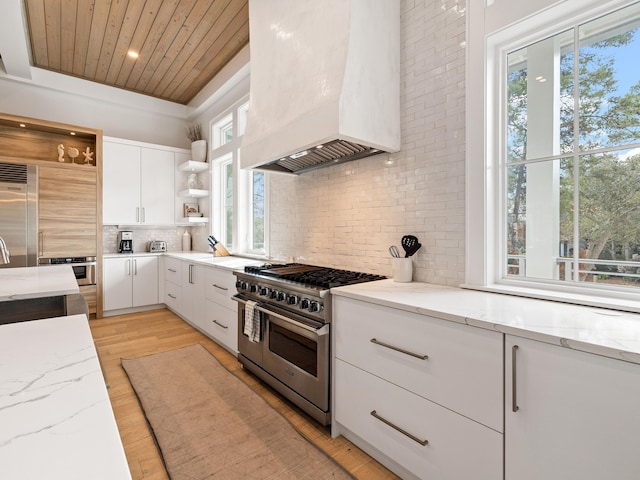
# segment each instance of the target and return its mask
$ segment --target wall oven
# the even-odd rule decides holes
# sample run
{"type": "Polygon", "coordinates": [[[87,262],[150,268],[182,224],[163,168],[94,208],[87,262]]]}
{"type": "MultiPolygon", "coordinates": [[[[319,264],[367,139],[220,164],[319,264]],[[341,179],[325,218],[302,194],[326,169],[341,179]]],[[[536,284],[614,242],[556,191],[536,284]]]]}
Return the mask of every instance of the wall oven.
{"type": "Polygon", "coordinates": [[[50,265],[70,264],[72,268],[78,284],[80,286],[96,284],[96,257],[60,257],[56,258],[39,258],[39,266],[50,265]]]}
{"type": "Polygon", "coordinates": [[[331,313],[330,288],[346,282],[379,280],[385,277],[300,264],[248,266],[244,272],[235,272],[237,293],[234,298],[238,303],[238,358],[244,367],[291,401],[324,426],[331,423],[330,402],[330,380],[331,346],[330,333],[331,313]],[[247,308],[259,317],[258,331],[253,342],[245,332],[247,308]],[[327,284],[326,278],[332,279],[327,284]]]}

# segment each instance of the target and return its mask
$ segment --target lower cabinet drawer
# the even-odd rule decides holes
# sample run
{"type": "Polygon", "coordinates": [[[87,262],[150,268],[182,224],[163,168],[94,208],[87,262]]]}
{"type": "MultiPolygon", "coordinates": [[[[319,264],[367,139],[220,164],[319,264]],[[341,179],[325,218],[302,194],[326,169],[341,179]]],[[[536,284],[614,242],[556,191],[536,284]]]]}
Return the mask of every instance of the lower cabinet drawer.
{"type": "Polygon", "coordinates": [[[444,480],[472,479],[477,480],[494,480],[503,478],[503,438],[502,434],[440,406],[336,358],[334,420],[420,478],[444,480]],[[425,440],[429,442],[424,445],[417,442],[425,440]],[[386,423],[382,419],[394,425],[397,429],[386,423]]]}
{"type": "Polygon", "coordinates": [[[176,285],[182,285],[182,261],[178,259],[164,256],[164,280],[170,282],[176,285]]]}
{"type": "Polygon", "coordinates": [[[218,268],[208,268],[206,275],[205,294],[207,299],[211,300],[229,308],[229,309],[236,310],[237,306],[236,302],[231,297],[236,293],[235,282],[235,277],[231,271],[218,268]]]}
{"type": "Polygon", "coordinates": [[[176,285],[169,281],[165,281],[165,294],[164,303],[171,309],[179,313],[181,312],[182,308],[182,287],[176,285]]]}
{"type": "Polygon", "coordinates": [[[238,327],[237,312],[206,299],[205,315],[203,327],[206,333],[212,338],[232,352],[237,354],[238,348],[238,327]]]}

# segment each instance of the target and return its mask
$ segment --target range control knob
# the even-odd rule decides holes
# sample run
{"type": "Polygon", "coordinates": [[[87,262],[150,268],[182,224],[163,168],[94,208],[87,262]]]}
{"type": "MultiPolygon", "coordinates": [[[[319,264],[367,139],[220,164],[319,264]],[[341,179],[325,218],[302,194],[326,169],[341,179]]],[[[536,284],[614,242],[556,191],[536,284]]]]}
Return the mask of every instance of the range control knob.
{"type": "Polygon", "coordinates": [[[258,289],[258,286],[254,284],[250,284],[249,291],[252,293],[256,293],[258,289]]]}
{"type": "Polygon", "coordinates": [[[246,281],[240,281],[236,282],[236,287],[240,289],[245,290],[248,288],[248,285],[246,281]]]}
{"type": "Polygon", "coordinates": [[[269,293],[269,298],[272,299],[276,299],[278,294],[279,293],[275,290],[271,290],[270,295],[269,293]]]}
{"type": "Polygon", "coordinates": [[[287,298],[287,304],[290,305],[296,305],[298,302],[298,296],[294,295],[289,295],[287,298]]]}
{"type": "Polygon", "coordinates": [[[241,289],[242,287],[242,281],[238,280],[235,282],[235,286],[237,289],[241,289]]]}
{"type": "Polygon", "coordinates": [[[262,296],[267,296],[269,293],[269,288],[265,287],[261,287],[259,291],[259,295],[262,296]]]}
{"type": "Polygon", "coordinates": [[[321,306],[319,302],[315,301],[311,301],[308,309],[310,313],[311,312],[319,312],[321,308],[321,306]]]}
{"type": "Polygon", "coordinates": [[[276,299],[281,302],[285,300],[286,296],[284,292],[278,292],[276,299]]]}
{"type": "Polygon", "coordinates": [[[299,304],[300,309],[305,309],[305,310],[309,308],[310,300],[306,298],[303,298],[300,302],[300,306],[299,304]]]}

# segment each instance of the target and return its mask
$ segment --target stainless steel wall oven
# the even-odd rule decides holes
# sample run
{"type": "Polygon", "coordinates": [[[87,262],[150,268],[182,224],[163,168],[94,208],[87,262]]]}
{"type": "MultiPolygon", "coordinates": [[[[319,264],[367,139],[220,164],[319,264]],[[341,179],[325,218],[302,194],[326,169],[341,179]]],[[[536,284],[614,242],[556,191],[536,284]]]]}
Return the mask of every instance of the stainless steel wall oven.
{"type": "Polygon", "coordinates": [[[77,282],[79,286],[90,285],[96,285],[96,257],[64,257],[60,258],[39,258],[39,266],[48,265],[53,265],[68,264],[72,266],[77,282]]]}

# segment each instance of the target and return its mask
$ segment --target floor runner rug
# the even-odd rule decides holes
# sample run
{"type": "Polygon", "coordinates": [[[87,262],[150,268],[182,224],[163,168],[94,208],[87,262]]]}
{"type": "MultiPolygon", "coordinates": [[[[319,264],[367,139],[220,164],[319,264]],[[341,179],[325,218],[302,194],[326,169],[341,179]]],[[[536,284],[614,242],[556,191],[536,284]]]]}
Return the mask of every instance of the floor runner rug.
{"type": "Polygon", "coordinates": [[[171,480],[241,479],[245,480],[270,479],[354,479],[351,475],[305,438],[279,413],[249,387],[231,373],[200,344],[134,359],[122,359],[122,365],[128,375],[156,439],[171,480]]]}

